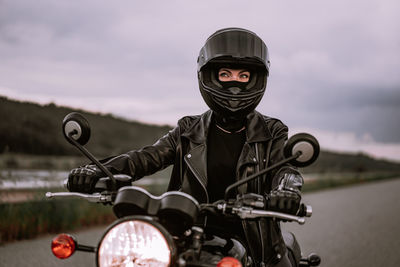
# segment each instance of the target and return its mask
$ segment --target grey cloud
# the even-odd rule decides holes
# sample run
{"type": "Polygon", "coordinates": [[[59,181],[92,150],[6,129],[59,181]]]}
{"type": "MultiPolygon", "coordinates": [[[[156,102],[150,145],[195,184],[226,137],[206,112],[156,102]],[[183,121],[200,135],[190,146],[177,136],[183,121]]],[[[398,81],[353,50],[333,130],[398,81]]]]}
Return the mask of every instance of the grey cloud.
{"type": "MultiPolygon", "coordinates": [[[[399,96],[400,85],[398,48],[400,27],[394,10],[398,5],[396,0],[378,1],[318,1],[296,2],[254,1],[254,5],[245,5],[238,1],[212,1],[208,2],[160,1],[156,4],[139,1],[121,1],[117,3],[106,1],[86,1],[70,2],[41,0],[32,2],[0,1],[0,86],[10,88],[21,94],[25,92],[50,95],[61,102],[69,97],[79,97],[90,100],[92,96],[109,97],[111,103],[121,96],[130,99],[165,100],[165,110],[157,115],[164,118],[196,112],[204,108],[197,86],[196,75],[196,59],[198,51],[207,37],[217,29],[228,26],[238,26],[251,29],[265,39],[270,49],[272,64],[271,75],[266,96],[258,109],[281,118],[291,126],[306,126],[330,130],[353,131],[360,135],[370,134],[378,141],[400,141],[400,132],[398,122],[400,101],[399,96]],[[194,109],[192,105],[172,106],[182,98],[187,103],[200,103],[194,109]]],[[[151,121],[151,115],[137,111],[136,115],[151,121]]],[[[117,111],[120,115],[133,107],[117,111]]]]}
{"type": "Polygon", "coordinates": [[[317,127],[321,129],[333,131],[351,131],[361,136],[366,134],[370,134],[374,140],[381,142],[400,142],[400,126],[399,122],[400,114],[400,88],[386,89],[379,88],[373,89],[368,89],[346,88],[347,91],[336,90],[334,86],[330,90],[312,91],[302,90],[298,92],[276,97],[269,99],[270,102],[277,101],[284,103],[281,109],[275,111],[275,113],[280,115],[289,125],[296,127],[317,127]]]}

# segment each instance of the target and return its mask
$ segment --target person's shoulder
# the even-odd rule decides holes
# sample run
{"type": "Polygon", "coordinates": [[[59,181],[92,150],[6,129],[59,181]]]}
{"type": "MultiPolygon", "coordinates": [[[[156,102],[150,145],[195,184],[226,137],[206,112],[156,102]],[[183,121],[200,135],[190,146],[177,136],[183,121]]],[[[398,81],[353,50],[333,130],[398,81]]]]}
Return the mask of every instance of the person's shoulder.
{"type": "Polygon", "coordinates": [[[194,121],[196,121],[200,119],[201,115],[189,115],[185,116],[178,120],[178,125],[183,124],[190,124],[194,121]]]}
{"type": "Polygon", "coordinates": [[[278,133],[282,131],[288,131],[288,129],[287,125],[280,120],[280,119],[272,117],[262,114],[257,111],[254,111],[258,113],[258,114],[263,120],[268,129],[271,133],[273,136],[278,133]]]}
{"type": "Polygon", "coordinates": [[[191,128],[194,124],[197,124],[204,116],[208,116],[207,115],[210,111],[205,112],[205,113],[197,115],[189,115],[185,116],[178,120],[178,127],[185,129],[191,128]]]}

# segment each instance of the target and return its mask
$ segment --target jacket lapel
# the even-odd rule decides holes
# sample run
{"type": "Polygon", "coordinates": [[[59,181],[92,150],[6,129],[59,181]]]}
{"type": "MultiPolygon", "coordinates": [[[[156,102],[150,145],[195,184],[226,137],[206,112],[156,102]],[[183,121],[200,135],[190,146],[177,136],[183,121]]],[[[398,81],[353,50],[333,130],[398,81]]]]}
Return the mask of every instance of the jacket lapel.
{"type": "Polygon", "coordinates": [[[247,142],[250,143],[259,142],[263,142],[267,141],[272,138],[272,135],[265,122],[266,118],[263,115],[256,111],[253,111],[247,116],[246,131],[247,142]]]}
{"type": "Polygon", "coordinates": [[[185,161],[190,169],[205,189],[206,189],[207,185],[207,161],[206,157],[207,153],[205,144],[200,144],[189,151],[185,156],[185,161]]]}
{"type": "Polygon", "coordinates": [[[207,147],[206,140],[208,133],[209,128],[211,121],[212,113],[211,109],[200,116],[197,122],[193,123],[193,125],[181,134],[190,141],[188,154],[184,155],[184,159],[188,167],[201,185],[205,193],[208,203],[208,198],[207,185],[208,181],[207,174],[207,147]]]}
{"type": "Polygon", "coordinates": [[[239,157],[237,167],[237,173],[243,165],[252,164],[257,164],[258,162],[258,158],[257,160],[255,152],[254,150],[248,142],[246,142],[243,147],[242,151],[239,157]]]}
{"type": "Polygon", "coordinates": [[[240,170],[246,165],[254,165],[258,164],[260,159],[255,150],[256,143],[269,141],[272,137],[272,136],[269,130],[266,125],[264,117],[256,111],[254,111],[247,116],[246,133],[246,142],[244,145],[237,164],[237,175],[238,179],[241,179],[240,170]]]}

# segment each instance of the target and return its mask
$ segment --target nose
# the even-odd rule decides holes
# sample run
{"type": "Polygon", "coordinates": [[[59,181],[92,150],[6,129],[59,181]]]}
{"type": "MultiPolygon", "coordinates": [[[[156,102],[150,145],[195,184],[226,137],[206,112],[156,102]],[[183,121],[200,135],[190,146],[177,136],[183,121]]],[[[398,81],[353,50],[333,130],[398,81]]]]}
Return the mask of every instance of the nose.
{"type": "Polygon", "coordinates": [[[240,81],[239,75],[233,75],[232,77],[232,81],[240,81]]]}

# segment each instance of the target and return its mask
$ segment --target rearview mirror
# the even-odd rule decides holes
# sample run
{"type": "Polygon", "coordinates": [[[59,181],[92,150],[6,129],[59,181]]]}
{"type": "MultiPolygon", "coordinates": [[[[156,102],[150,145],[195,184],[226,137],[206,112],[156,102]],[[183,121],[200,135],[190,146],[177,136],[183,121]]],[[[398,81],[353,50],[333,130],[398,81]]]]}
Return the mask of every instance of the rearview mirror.
{"type": "Polygon", "coordinates": [[[300,152],[300,154],[297,158],[293,159],[290,163],[297,167],[303,167],[311,165],[318,157],[320,150],[319,144],[316,138],[309,134],[305,133],[298,133],[289,138],[284,148],[284,154],[286,158],[290,157],[300,152]]]}
{"type": "Polygon", "coordinates": [[[90,137],[90,127],[88,122],[81,114],[76,112],[72,112],[67,115],[66,116],[63,121],[62,128],[63,126],[63,133],[68,142],[72,143],[70,139],[71,138],[78,142],[82,146],[86,144],[88,141],[90,137]]]}

